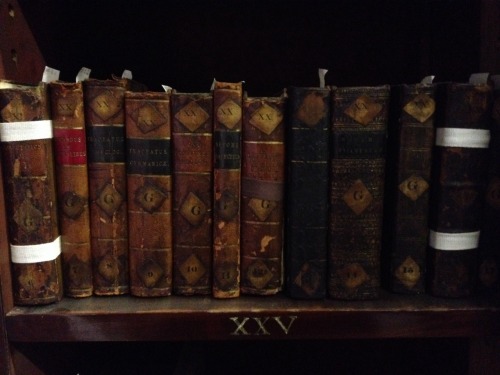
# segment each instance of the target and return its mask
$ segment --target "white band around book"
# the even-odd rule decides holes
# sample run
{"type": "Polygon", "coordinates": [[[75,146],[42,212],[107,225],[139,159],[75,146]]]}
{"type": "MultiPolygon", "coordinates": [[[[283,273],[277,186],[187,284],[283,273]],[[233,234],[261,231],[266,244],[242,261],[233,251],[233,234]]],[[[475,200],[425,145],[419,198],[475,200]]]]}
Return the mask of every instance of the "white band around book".
{"type": "Polygon", "coordinates": [[[429,236],[429,245],[433,248],[439,250],[468,250],[477,248],[479,243],[480,231],[460,233],[450,233],[436,232],[431,230],[429,236]]]}
{"type": "Polygon", "coordinates": [[[41,244],[33,245],[10,245],[11,259],[13,263],[19,263],[23,264],[30,263],[36,263],[40,262],[51,261],[57,258],[61,253],[61,241],[59,236],[53,242],[41,244]]]}
{"type": "Polygon", "coordinates": [[[451,147],[476,148],[488,148],[490,139],[490,131],[483,129],[473,129],[451,128],[437,128],[436,133],[436,146],[451,147]]]}
{"type": "Polygon", "coordinates": [[[52,120],[40,120],[38,121],[10,122],[6,123],[0,123],[0,141],[4,142],[25,141],[43,139],[49,139],[53,137],[52,120]]]}

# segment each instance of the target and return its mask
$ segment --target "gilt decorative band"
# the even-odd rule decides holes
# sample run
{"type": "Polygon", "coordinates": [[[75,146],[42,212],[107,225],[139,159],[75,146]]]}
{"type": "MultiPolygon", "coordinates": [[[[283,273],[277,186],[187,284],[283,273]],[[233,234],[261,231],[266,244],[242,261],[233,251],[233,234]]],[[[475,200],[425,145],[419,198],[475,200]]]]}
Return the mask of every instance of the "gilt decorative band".
{"type": "Polygon", "coordinates": [[[451,250],[449,251],[458,250],[469,250],[477,248],[479,243],[480,231],[460,233],[450,233],[436,232],[431,230],[429,236],[429,245],[433,248],[439,250],[451,250]]]}
{"type": "Polygon", "coordinates": [[[51,120],[40,120],[38,121],[28,121],[0,123],[0,138],[1,142],[26,141],[44,139],[50,139],[53,137],[52,122],[51,120]]]}
{"type": "Polygon", "coordinates": [[[490,137],[490,131],[483,129],[474,129],[452,128],[436,128],[436,145],[444,147],[453,147],[476,148],[488,148],[490,137]]]}
{"type": "Polygon", "coordinates": [[[53,242],[33,245],[10,245],[11,257],[12,263],[20,263],[24,264],[29,263],[37,263],[42,262],[51,261],[57,258],[61,253],[61,241],[59,236],[53,242]]]}

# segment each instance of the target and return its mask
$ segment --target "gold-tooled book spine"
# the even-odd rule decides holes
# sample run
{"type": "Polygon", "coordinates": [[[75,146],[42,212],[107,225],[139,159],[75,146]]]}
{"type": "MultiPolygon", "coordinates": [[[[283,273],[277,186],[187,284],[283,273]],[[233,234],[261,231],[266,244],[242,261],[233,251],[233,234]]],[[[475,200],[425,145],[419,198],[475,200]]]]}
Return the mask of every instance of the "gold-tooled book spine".
{"type": "Polygon", "coordinates": [[[169,296],[172,292],[172,183],[170,95],[166,93],[144,92],[136,93],[127,91],[125,95],[125,117],[128,207],[130,287],[130,293],[135,296],[146,297],[169,296]]]}
{"type": "Polygon", "coordinates": [[[174,92],[171,97],[172,123],[173,160],[174,188],[173,216],[174,224],[174,293],[179,295],[212,294],[212,269],[213,195],[213,102],[211,93],[184,93],[174,92]]]}
{"type": "Polygon", "coordinates": [[[285,153],[284,136],[284,115],[286,95],[274,98],[244,98],[243,103],[242,177],[241,188],[241,291],[246,294],[265,295],[275,294],[282,289],[283,277],[283,238],[285,153]]]}
{"type": "Polygon", "coordinates": [[[242,110],[242,83],[235,83],[215,82],[213,93],[214,111],[213,117],[214,129],[214,198],[213,255],[213,297],[218,298],[232,298],[240,296],[240,210],[241,148],[242,110]]]}
{"type": "Polygon", "coordinates": [[[56,81],[49,83],[52,121],[54,132],[54,139],[57,189],[63,272],[64,290],[65,295],[71,297],[87,297],[93,294],[92,272],[92,263],[90,239],[90,223],[87,160],[83,92],[82,82],[74,83],[56,81]]]}
{"type": "Polygon", "coordinates": [[[93,263],[93,272],[94,294],[99,295],[117,295],[129,292],[128,230],[125,153],[124,100],[125,89],[124,84],[119,81],[91,79],[84,81],[84,102],[88,156],[89,195],[91,234],[91,244],[93,263]]]}
{"type": "MultiPolygon", "coordinates": [[[[61,256],[57,255],[54,260],[44,260],[44,254],[41,261],[30,261],[30,259],[40,259],[38,254],[31,254],[18,262],[19,253],[31,245],[36,253],[42,244],[51,244],[59,251],[57,243],[59,236],[53,143],[50,137],[34,138],[28,135],[28,140],[10,140],[4,137],[4,130],[8,131],[9,126],[23,123],[44,126],[42,120],[50,120],[50,108],[48,100],[48,86],[42,83],[36,86],[20,86],[0,90],[0,121],[2,125],[1,153],[5,194],[9,199],[5,201],[8,224],[9,240],[11,247],[13,293],[14,303],[18,305],[36,305],[57,302],[62,298],[63,290],[61,256]]],[[[47,251],[46,247],[39,251],[47,251]]]]}
{"type": "Polygon", "coordinates": [[[333,93],[332,138],[331,170],[329,250],[329,265],[328,290],[331,297],[339,299],[374,299],[379,297],[381,279],[380,278],[385,163],[386,135],[390,94],[389,85],[371,87],[353,87],[337,88],[333,93]]]}
{"type": "Polygon", "coordinates": [[[328,87],[289,87],[287,91],[286,138],[286,208],[285,235],[286,287],[289,297],[305,299],[320,299],[326,297],[328,219],[329,155],[331,91],[328,87]]]}
{"type": "Polygon", "coordinates": [[[386,180],[387,184],[386,189],[388,206],[384,215],[387,226],[387,235],[389,239],[387,247],[388,255],[386,259],[388,268],[387,273],[390,291],[400,293],[417,294],[425,292],[425,284],[426,256],[428,240],[428,222],[430,179],[434,138],[434,116],[436,108],[435,95],[435,85],[430,84],[397,85],[391,88],[390,119],[388,133],[387,167],[389,171],[386,180]]]}

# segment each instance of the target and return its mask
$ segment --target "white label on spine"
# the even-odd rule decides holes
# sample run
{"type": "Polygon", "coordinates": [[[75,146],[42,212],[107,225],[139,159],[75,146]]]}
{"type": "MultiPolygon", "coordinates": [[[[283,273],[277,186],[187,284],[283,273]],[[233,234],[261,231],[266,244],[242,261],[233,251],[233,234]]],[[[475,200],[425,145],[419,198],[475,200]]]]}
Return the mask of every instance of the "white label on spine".
{"type": "Polygon", "coordinates": [[[57,258],[61,253],[61,244],[60,237],[57,237],[53,242],[41,244],[33,245],[10,245],[11,257],[11,261],[18,264],[35,263],[42,262],[51,261],[57,258]]]}
{"type": "Polygon", "coordinates": [[[490,139],[490,131],[483,129],[473,129],[451,128],[437,128],[436,133],[436,145],[444,147],[452,147],[475,148],[488,148],[490,139]]]}
{"type": "Polygon", "coordinates": [[[43,139],[49,139],[53,137],[52,122],[51,120],[42,120],[38,121],[32,121],[16,122],[0,123],[0,141],[4,142],[25,141],[43,139]]]}
{"type": "Polygon", "coordinates": [[[429,245],[433,248],[439,250],[468,250],[477,248],[479,243],[480,231],[460,233],[452,233],[436,232],[431,230],[429,236],[429,245]]]}

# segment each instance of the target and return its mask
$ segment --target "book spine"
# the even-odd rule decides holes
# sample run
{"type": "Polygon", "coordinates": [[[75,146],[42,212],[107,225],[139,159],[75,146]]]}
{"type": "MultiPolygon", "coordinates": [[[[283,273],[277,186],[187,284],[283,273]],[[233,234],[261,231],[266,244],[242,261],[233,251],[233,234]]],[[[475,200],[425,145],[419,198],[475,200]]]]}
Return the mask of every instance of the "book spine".
{"type": "Polygon", "coordinates": [[[275,294],[282,289],[283,277],[283,241],[285,150],[284,137],[285,131],[284,122],[286,97],[282,96],[277,98],[245,98],[243,102],[243,124],[241,201],[241,291],[246,294],[267,295],[275,294]]]}
{"type": "Polygon", "coordinates": [[[357,300],[378,298],[381,280],[380,276],[383,215],[383,204],[385,168],[385,155],[390,89],[388,85],[375,87],[353,87],[337,88],[333,94],[332,136],[330,207],[328,292],[331,297],[339,299],[350,299],[357,300]]]}
{"type": "Polygon", "coordinates": [[[53,303],[61,299],[63,293],[60,238],[59,234],[53,145],[52,140],[53,136],[48,95],[48,87],[45,83],[37,86],[27,86],[0,90],[0,132],[2,165],[5,196],[10,198],[5,202],[7,217],[12,269],[13,295],[14,303],[18,305],[33,305],[53,303]]]}
{"type": "Polygon", "coordinates": [[[398,293],[418,294],[425,292],[425,276],[428,235],[428,222],[430,179],[434,139],[435,85],[416,84],[391,87],[390,119],[388,141],[387,167],[390,172],[386,179],[387,200],[393,205],[388,208],[384,216],[391,222],[387,230],[390,241],[388,248],[390,255],[388,261],[390,265],[389,276],[389,290],[398,293]]]}
{"type": "Polygon", "coordinates": [[[448,297],[464,297],[474,294],[477,271],[477,250],[480,232],[485,187],[487,174],[489,131],[491,111],[491,89],[486,85],[476,85],[467,83],[440,84],[438,102],[443,110],[437,118],[434,163],[431,191],[431,204],[429,220],[430,231],[429,238],[429,292],[435,296],[448,297]]]}
{"type": "Polygon", "coordinates": [[[93,294],[92,272],[92,264],[90,240],[90,223],[86,141],[82,83],[51,82],[49,86],[52,119],[54,135],[55,159],[57,189],[63,270],[64,294],[70,297],[87,297],[93,294]]]}
{"type": "Polygon", "coordinates": [[[91,235],[91,244],[93,263],[93,272],[94,294],[99,295],[117,295],[129,292],[129,271],[126,174],[125,157],[124,102],[125,89],[120,82],[109,80],[93,80],[84,80],[84,102],[88,155],[89,194],[91,235]]]}
{"type": "Polygon", "coordinates": [[[481,295],[496,296],[500,296],[500,252],[498,245],[500,242],[500,209],[500,75],[494,76],[495,80],[495,84],[493,94],[493,100],[491,134],[489,149],[489,166],[485,196],[482,225],[480,238],[478,260],[478,291],[481,295]]]}
{"type": "Polygon", "coordinates": [[[169,296],[172,292],[172,183],[170,95],[166,93],[143,92],[137,93],[126,91],[125,96],[125,120],[127,188],[129,262],[130,278],[130,293],[135,296],[147,297],[169,296]]]}
{"type": "Polygon", "coordinates": [[[174,293],[179,295],[212,294],[212,266],[213,182],[213,106],[212,93],[178,93],[174,92],[171,97],[173,157],[174,189],[173,217],[174,223],[174,249],[173,253],[174,265],[174,293]]]}
{"type": "Polygon", "coordinates": [[[242,103],[242,83],[235,83],[215,82],[213,93],[214,154],[214,188],[213,192],[214,196],[213,253],[213,297],[218,298],[231,298],[240,296],[240,203],[241,155],[242,103]]]}
{"type": "Polygon", "coordinates": [[[289,87],[288,92],[288,100],[286,112],[286,206],[285,237],[286,287],[288,295],[294,298],[314,299],[326,297],[328,214],[329,149],[331,96],[329,88],[289,87]]]}

